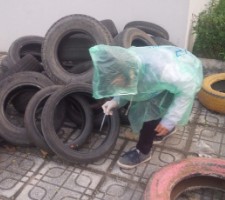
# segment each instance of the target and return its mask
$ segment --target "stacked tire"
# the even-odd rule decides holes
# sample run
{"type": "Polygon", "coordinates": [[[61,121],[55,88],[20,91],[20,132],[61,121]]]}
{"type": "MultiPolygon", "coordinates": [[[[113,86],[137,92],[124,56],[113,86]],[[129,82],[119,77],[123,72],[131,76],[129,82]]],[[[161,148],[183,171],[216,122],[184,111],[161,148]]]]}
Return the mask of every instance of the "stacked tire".
{"type": "Polygon", "coordinates": [[[131,46],[168,45],[173,45],[169,41],[169,36],[166,30],[159,26],[152,23],[137,21],[128,23],[124,28],[124,30],[119,33],[113,21],[109,19],[99,21],[91,16],[75,14],[60,19],[51,26],[44,37],[36,36],[32,35],[19,38],[12,43],[7,54],[1,62],[0,81],[0,136],[5,140],[15,145],[30,146],[35,146],[49,154],[55,154],[68,162],[77,163],[87,163],[96,161],[111,152],[114,147],[119,134],[120,119],[128,124],[124,109],[115,110],[113,116],[104,116],[101,107],[107,99],[96,100],[92,98],[92,80],[93,68],[91,58],[89,54],[89,48],[98,44],[115,45],[127,48],[131,46]]]}

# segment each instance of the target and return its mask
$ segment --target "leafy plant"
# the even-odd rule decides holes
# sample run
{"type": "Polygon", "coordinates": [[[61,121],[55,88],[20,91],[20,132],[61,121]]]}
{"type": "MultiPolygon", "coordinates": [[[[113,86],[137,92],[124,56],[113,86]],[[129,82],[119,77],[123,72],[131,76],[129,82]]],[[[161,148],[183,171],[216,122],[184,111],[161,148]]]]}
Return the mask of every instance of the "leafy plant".
{"type": "Polygon", "coordinates": [[[225,0],[211,0],[211,1],[208,5],[205,10],[200,13],[197,19],[194,24],[193,28],[195,33],[197,34],[195,42],[193,48],[193,53],[199,57],[211,58],[214,59],[225,60],[225,0]]]}

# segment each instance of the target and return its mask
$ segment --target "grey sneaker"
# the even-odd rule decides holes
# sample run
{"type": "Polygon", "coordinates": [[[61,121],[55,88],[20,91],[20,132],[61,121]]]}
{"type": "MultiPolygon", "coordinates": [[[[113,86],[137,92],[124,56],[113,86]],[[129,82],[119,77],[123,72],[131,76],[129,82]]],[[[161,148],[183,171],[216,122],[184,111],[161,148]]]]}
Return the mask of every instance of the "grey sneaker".
{"type": "Polygon", "coordinates": [[[165,140],[167,138],[176,132],[176,128],[174,128],[165,136],[155,136],[154,141],[153,139],[153,144],[159,144],[165,140]]]}
{"type": "Polygon", "coordinates": [[[136,167],[141,164],[150,160],[151,159],[151,155],[149,154],[145,154],[141,153],[138,149],[133,149],[135,150],[131,150],[123,154],[119,160],[118,159],[117,163],[119,166],[120,167],[126,169],[131,169],[136,167]]]}

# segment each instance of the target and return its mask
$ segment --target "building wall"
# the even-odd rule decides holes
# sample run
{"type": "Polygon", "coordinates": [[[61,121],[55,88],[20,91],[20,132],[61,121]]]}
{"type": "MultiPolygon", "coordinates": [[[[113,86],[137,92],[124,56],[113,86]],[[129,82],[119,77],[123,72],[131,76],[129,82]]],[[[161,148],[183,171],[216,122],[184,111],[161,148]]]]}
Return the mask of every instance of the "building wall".
{"type": "Polygon", "coordinates": [[[196,35],[193,32],[193,26],[195,22],[197,19],[198,15],[202,10],[206,8],[207,4],[211,1],[209,0],[198,0],[197,4],[196,1],[197,0],[190,0],[189,9],[187,24],[187,30],[186,34],[185,47],[187,47],[188,50],[192,51],[193,46],[196,35]]]}
{"type": "MultiPolygon", "coordinates": [[[[118,31],[122,30],[126,23],[136,20],[140,20],[147,21],[158,24],[166,29],[170,36],[170,41],[178,46],[183,47],[187,47],[187,24],[189,15],[190,1],[194,2],[195,0],[144,0],[140,1],[120,0],[37,0],[0,0],[0,22],[1,26],[0,37],[0,51],[7,51],[12,42],[19,37],[29,35],[35,35],[44,36],[52,24],[63,16],[74,14],[84,14],[89,15],[99,20],[108,19],[112,19],[117,27],[118,31]]],[[[205,0],[197,0],[201,1],[205,0]]]]}

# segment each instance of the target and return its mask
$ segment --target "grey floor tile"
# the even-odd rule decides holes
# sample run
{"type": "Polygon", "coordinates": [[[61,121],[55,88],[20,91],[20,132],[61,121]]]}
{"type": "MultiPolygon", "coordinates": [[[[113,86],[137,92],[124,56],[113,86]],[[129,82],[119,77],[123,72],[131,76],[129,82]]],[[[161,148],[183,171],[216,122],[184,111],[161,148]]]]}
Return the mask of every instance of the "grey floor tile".
{"type": "Polygon", "coordinates": [[[16,193],[26,184],[37,171],[41,166],[44,162],[44,160],[36,155],[37,156],[30,154],[26,153],[17,151],[18,150],[13,151],[3,147],[0,150],[0,194],[4,196],[9,198],[13,198],[16,193]]]}
{"type": "MultiPolygon", "coordinates": [[[[36,148],[8,148],[4,147],[0,148],[0,199],[7,200],[77,200],[143,200],[143,195],[147,184],[155,172],[164,166],[188,157],[198,156],[199,150],[203,145],[209,156],[225,159],[225,120],[224,116],[208,111],[196,100],[192,112],[189,122],[186,126],[178,128],[176,133],[168,138],[160,144],[156,145],[152,148],[152,157],[150,161],[136,168],[129,170],[120,169],[116,163],[118,158],[126,151],[135,146],[138,135],[133,134],[129,126],[122,126],[120,136],[117,141],[116,145],[112,152],[95,162],[90,164],[70,164],[55,156],[44,158],[36,148]]],[[[224,193],[220,193],[201,191],[198,190],[193,192],[182,194],[179,200],[188,200],[191,198],[205,198],[210,200],[214,200],[224,196],[224,193]]]]}

